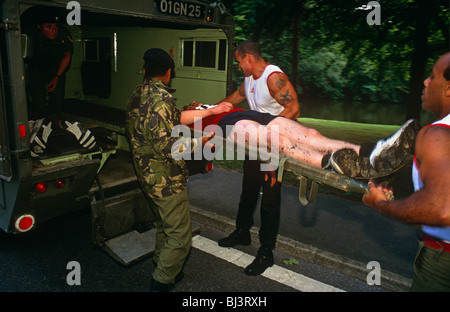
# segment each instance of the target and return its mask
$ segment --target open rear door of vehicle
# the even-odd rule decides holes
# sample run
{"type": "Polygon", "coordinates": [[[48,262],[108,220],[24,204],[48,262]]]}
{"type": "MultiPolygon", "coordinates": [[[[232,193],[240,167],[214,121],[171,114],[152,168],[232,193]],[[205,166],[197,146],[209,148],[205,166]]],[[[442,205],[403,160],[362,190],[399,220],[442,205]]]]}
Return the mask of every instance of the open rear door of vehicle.
{"type": "Polygon", "coordinates": [[[5,46],[5,38],[4,34],[5,30],[4,27],[0,27],[0,79],[0,178],[9,181],[12,177],[8,139],[8,131],[6,121],[6,100],[5,95],[3,65],[3,60],[2,56],[5,52],[1,50],[3,50],[5,46]]]}

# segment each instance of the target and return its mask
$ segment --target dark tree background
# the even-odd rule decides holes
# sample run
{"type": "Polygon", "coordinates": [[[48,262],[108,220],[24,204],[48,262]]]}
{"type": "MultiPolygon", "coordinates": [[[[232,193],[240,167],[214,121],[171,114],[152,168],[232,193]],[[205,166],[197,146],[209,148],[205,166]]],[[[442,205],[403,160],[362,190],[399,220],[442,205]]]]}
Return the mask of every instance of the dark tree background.
{"type": "Polygon", "coordinates": [[[263,48],[264,56],[271,62],[283,68],[302,97],[382,103],[395,103],[405,108],[407,118],[420,118],[423,81],[429,75],[432,66],[439,56],[450,50],[449,41],[449,0],[379,0],[381,14],[380,25],[369,25],[366,20],[367,15],[375,9],[367,7],[370,0],[235,0],[222,0],[235,18],[237,42],[247,39],[257,40],[263,48]]]}

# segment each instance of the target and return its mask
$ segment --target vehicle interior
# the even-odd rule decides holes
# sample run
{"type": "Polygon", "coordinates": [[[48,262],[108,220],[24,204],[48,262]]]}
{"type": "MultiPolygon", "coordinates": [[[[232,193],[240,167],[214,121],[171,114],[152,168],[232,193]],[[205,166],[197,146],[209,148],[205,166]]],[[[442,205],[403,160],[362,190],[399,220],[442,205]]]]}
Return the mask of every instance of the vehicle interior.
{"type": "MultiPolygon", "coordinates": [[[[228,47],[226,34],[221,29],[209,28],[194,22],[188,24],[184,21],[177,22],[173,20],[156,20],[145,17],[130,16],[120,13],[114,14],[82,10],[81,26],[71,26],[64,24],[67,10],[47,7],[30,7],[21,14],[21,24],[25,70],[27,66],[27,59],[32,56],[32,35],[36,28],[35,16],[42,10],[53,9],[60,18],[61,26],[69,30],[73,38],[74,50],[70,66],[66,74],[66,82],[63,118],[77,121],[94,134],[97,144],[93,150],[84,149],[71,134],[64,130],[54,126],[45,153],[33,161],[33,165],[37,167],[51,165],[61,160],[66,161],[74,155],[89,154],[89,157],[102,157],[102,165],[107,166],[129,163],[126,167],[122,178],[117,177],[119,170],[101,170],[99,176],[104,184],[117,183],[117,180],[130,179],[130,173],[134,175],[130,160],[129,148],[124,131],[126,103],[136,85],[142,82],[143,53],[149,48],[158,47],[172,53],[176,66],[176,77],[172,80],[171,87],[176,88],[175,98],[179,107],[187,106],[194,100],[210,103],[226,96],[228,47]],[[114,171],[114,177],[105,177],[114,171]]],[[[29,95],[29,119],[33,121],[33,104],[29,95]]]]}

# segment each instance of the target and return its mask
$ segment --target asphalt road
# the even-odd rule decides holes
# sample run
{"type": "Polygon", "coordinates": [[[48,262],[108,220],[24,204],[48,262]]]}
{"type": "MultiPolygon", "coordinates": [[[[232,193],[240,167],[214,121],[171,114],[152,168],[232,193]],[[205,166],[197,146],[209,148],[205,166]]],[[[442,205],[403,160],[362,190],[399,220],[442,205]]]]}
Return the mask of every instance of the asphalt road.
{"type": "MultiPolygon", "coordinates": [[[[316,202],[305,207],[301,205],[298,199],[298,188],[282,185],[282,192],[280,237],[297,242],[305,246],[303,253],[309,249],[318,249],[328,254],[328,257],[339,259],[332,268],[337,269],[339,265],[355,261],[363,266],[372,261],[377,261],[383,270],[398,275],[400,279],[411,279],[413,275],[413,262],[417,249],[417,228],[382,215],[358,201],[348,200],[331,195],[320,193],[316,202]]],[[[191,204],[201,209],[226,218],[225,222],[234,225],[241,189],[241,173],[217,168],[207,175],[195,175],[190,178],[188,188],[191,204]]],[[[259,228],[259,210],[255,215],[255,226],[259,228]]],[[[231,231],[228,225],[226,231],[231,231]]],[[[295,255],[295,249],[290,251],[295,255]]]]}
{"type": "MultiPolygon", "coordinates": [[[[412,262],[415,252],[415,229],[381,216],[359,203],[344,200],[328,195],[319,195],[318,201],[310,207],[300,207],[295,188],[283,186],[282,223],[279,240],[275,254],[275,266],[262,276],[250,277],[243,274],[243,268],[253,259],[259,246],[256,238],[258,222],[253,230],[254,241],[251,246],[239,247],[231,249],[217,247],[216,241],[233,230],[241,177],[239,173],[216,169],[213,174],[192,176],[189,183],[193,222],[201,230],[194,240],[192,250],[185,269],[185,278],[176,286],[175,291],[181,293],[177,300],[187,299],[185,292],[205,293],[223,298],[224,293],[234,292],[253,293],[257,292],[290,294],[307,291],[327,291],[334,290],[352,292],[382,292],[388,290],[402,290],[390,286],[383,280],[380,286],[370,286],[364,281],[368,273],[364,265],[371,261],[377,261],[381,266],[384,275],[391,272],[397,277],[409,279],[412,275],[412,262]],[[351,273],[359,270],[358,277],[351,273]]],[[[148,293],[153,266],[151,258],[146,258],[128,267],[122,266],[101,249],[92,244],[91,222],[89,209],[51,221],[26,234],[16,235],[0,233],[0,292],[127,292],[148,293]],[[70,285],[67,280],[74,268],[67,266],[71,263],[79,264],[80,271],[80,284],[70,285]]]]}
{"type": "MultiPolygon", "coordinates": [[[[126,267],[118,263],[100,248],[93,246],[90,229],[90,211],[83,211],[47,224],[32,232],[18,236],[0,233],[0,292],[101,292],[105,293],[118,292],[127,292],[148,293],[153,265],[151,256],[126,267]],[[78,263],[80,269],[78,282],[74,283],[73,275],[74,267],[68,265],[74,262],[78,263]]],[[[246,276],[242,270],[253,259],[259,244],[232,249],[218,247],[216,241],[226,233],[208,225],[203,225],[194,221],[194,225],[201,228],[200,234],[194,236],[192,249],[184,271],[186,276],[173,290],[181,294],[175,298],[181,300],[189,297],[184,293],[208,293],[208,296],[221,296],[225,293],[265,293],[269,296],[273,293],[297,293],[303,291],[326,291],[385,292],[381,287],[372,286],[340,273],[299,259],[298,263],[287,264],[283,262],[292,259],[292,256],[278,251],[275,252],[275,265],[262,276],[252,277],[246,276]],[[231,257],[240,254],[240,263],[231,257]],[[305,280],[309,281],[304,285],[300,284],[305,280]],[[285,281],[288,274],[290,281],[285,281]]]]}

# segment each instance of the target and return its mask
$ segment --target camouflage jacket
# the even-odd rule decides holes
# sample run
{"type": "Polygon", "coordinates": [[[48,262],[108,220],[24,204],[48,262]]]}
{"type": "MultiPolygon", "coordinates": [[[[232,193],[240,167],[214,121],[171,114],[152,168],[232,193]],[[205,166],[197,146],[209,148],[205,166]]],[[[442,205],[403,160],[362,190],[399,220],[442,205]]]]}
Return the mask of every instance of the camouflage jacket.
{"type": "Polygon", "coordinates": [[[172,137],[172,131],[174,127],[180,124],[181,111],[176,107],[173,97],[161,81],[154,79],[136,87],[127,104],[127,122],[126,129],[132,152],[134,165],[138,179],[145,192],[152,197],[166,197],[184,190],[189,176],[184,159],[175,160],[171,152],[173,147],[177,146],[180,150],[184,148],[191,153],[199,144],[197,139],[177,137],[172,137]],[[181,143],[180,147],[176,145],[181,143]]]}

